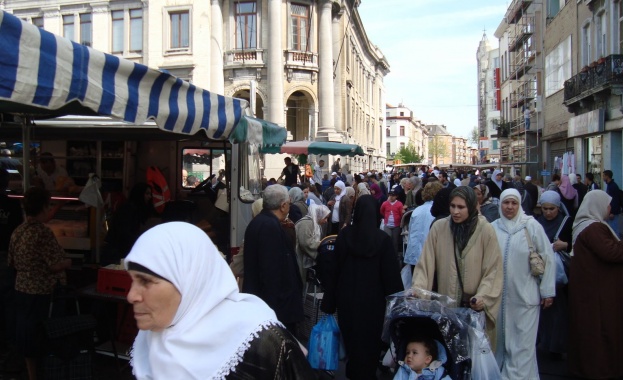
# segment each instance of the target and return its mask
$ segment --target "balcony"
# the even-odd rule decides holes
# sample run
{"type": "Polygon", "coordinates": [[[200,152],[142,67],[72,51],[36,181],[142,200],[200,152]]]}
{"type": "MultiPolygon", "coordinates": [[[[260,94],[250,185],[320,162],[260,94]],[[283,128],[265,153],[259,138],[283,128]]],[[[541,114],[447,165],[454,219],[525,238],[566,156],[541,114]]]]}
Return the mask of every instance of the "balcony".
{"type": "Polygon", "coordinates": [[[623,55],[615,54],[601,59],[582,69],[579,73],[572,77],[564,83],[564,99],[563,103],[568,107],[587,98],[597,94],[605,92],[623,91],[623,55]]]}
{"type": "Polygon", "coordinates": [[[507,16],[507,21],[509,24],[513,24],[519,21],[524,13],[527,11],[528,7],[532,4],[533,0],[514,0],[508,9],[507,16]]]}
{"type": "Polygon", "coordinates": [[[244,66],[256,67],[263,66],[265,62],[264,63],[263,50],[261,49],[253,49],[249,50],[233,50],[225,52],[225,68],[228,68],[244,66]]]}
{"type": "Polygon", "coordinates": [[[516,34],[511,40],[509,47],[509,52],[515,52],[519,50],[529,38],[533,35],[534,31],[534,17],[524,17],[525,24],[517,26],[516,30],[516,34]]]}
{"type": "Polygon", "coordinates": [[[295,80],[309,80],[313,84],[316,80],[319,69],[318,66],[318,55],[317,53],[287,50],[284,51],[285,59],[285,64],[286,78],[288,82],[295,80]]]}

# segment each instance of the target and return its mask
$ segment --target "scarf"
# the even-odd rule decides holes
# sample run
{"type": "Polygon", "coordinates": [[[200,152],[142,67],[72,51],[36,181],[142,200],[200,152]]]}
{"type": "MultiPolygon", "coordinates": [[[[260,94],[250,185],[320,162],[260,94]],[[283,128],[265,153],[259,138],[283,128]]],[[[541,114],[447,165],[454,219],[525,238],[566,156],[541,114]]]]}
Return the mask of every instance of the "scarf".
{"type": "MultiPolygon", "coordinates": [[[[239,293],[237,284],[227,264],[221,257],[209,237],[200,229],[190,224],[181,222],[172,222],[159,225],[147,231],[140,237],[125,260],[126,270],[130,262],[141,265],[167,279],[181,294],[181,301],[170,327],[159,332],[140,330],[133,345],[131,363],[135,377],[139,379],[223,379],[241,363],[244,354],[259,332],[271,325],[280,325],[275,314],[259,297],[247,294],[239,293]]],[[[141,305],[135,304],[135,309],[141,305]]]]}
{"type": "Polygon", "coordinates": [[[561,194],[565,199],[569,200],[573,200],[577,195],[577,191],[571,184],[568,175],[563,174],[561,177],[560,183],[559,187],[558,187],[561,194]]]}
{"type": "Polygon", "coordinates": [[[503,225],[508,233],[513,233],[522,228],[527,222],[531,217],[525,214],[521,205],[521,197],[519,193],[516,189],[512,188],[503,191],[500,197],[499,210],[500,217],[499,220],[503,225]],[[504,215],[502,211],[502,204],[506,198],[514,198],[519,205],[517,214],[511,219],[507,219],[504,215]]]}
{"type": "Polygon", "coordinates": [[[460,198],[464,200],[468,209],[468,217],[463,223],[455,223],[451,217],[450,219],[450,228],[452,232],[455,243],[460,253],[464,250],[475,230],[478,222],[478,215],[477,198],[472,188],[465,186],[460,186],[453,190],[450,195],[450,203],[455,198],[460,198]]]}
{"type": "Polygon", "coordinates": [[[292,187],[288,192],[291,203],[293,204],[300,201],[304,201],[305,197],[303,191],[298,187],[292,187]]]}
{"type": "Polygon", "coordinates": [[[605,215],[607,208],[610,203],[612,198],[604,190],[591,190],[585,197],[579,209],[573,224],[572,243],[574,246],[577,238],[584,229],[593,223],[602,223],[610,228],[614,237],[618,241],[620,240],[617,234],[609,226],[605,219],[605,215]]]}
{"type": "Polygon", "coordinates": [[[322,237],[322,231],[320,223],[323,219],[327,218],[330,213],[330,211],[328,207],[324,205],[311,204],[309,207],[308,215],[311,219],[313,223],[313,235],[314,241],[320,241],[322,237]]]}
{"type": "Polygon", "coordinates": [[[382,191],[379,185],[375,183],[371,183],[370,185],[370,189],[374,191],[373,197],[378,201],[383,195],[382,191]]]}
{"type": "Polygon", "coordinates": [[[380,219],[378,203],[372,195],[364,195],[358,197],[355,205],[352,226],[348,226],[341,231],[340,235],[344,234],[345,242],[349,254],[357,256],[371,257],[377,255],[387,235],[384,231],[380,230],[377,223],[380,219]]]}
{"type": "Polygon", "coordinates": [[[504,182],[501,180],[497,181],[497,176],[498,174],[502,174],[502,171],[495,169],[491,178],[491,181],[497,185],[501,190],[504,182]]]}
{"type": "Polygon", "coordinates": [[[365,183],[362,182],[357,185],[358,196],[367,195],[371,195],[371,194],[367,187],[365,183]]]}
{"type": "Polygon", "coordinates": [[[483,200],[481,204],[481,206],[485,206],[491,203],[491,196],[490,192],[489,187],[483,184],[479,184],[474,187],[477,187],[483,195],[483,200]]]}
{"type": "Polygon", "coordinates": [[[341,189],[341,190],[340,194],[335,196],[335,201],[338,202],[339,202],[341,198],[345,195],[345,183],[340,180],[339,180],[335,183],[334,187],[337,187],[341,189]]]}

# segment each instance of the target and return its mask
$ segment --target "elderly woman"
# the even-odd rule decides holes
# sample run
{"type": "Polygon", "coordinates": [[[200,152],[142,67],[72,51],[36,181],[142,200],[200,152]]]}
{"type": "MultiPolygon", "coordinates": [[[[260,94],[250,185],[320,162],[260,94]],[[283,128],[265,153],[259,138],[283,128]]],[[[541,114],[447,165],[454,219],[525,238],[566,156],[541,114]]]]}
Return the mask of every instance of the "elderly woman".
{"type": "Polygon", "coordinates": [[[480,206],[480,214],[486,218],[488,222],[492,223],[492,222],[500,217],[499,212],[499,207],[492,203],[492,199],[490,193],[489,187],[483,184],[476,184],[473,188],[480,206]]]}
{"type": "Polygon", "coordinates": [[[521,207],[521,198],[517,189],[506,189],[500,196],[500,218],[492,223],[496,233],[504,264],[504,287],[502,295],[502,305],[497,326],[497,340],[496,358],[504,379],[520,379],[529,378],[539,379],[535,348],[541,305],[544,309],[551,306],[555,292],[555,263],[552,248],[542,226],[532,217],[525,215],[521,207]],[[545,272],[541,278],[532,275],[529,262],[530,258],[530,246],[534,247],[545,261],[545,272]]]}
{"type": "Polygon", "coordinates": [[[585,197],[578,211],[573,227],[573,249],[574,253],[569,281],[570,322],[568,354],[568,366],[570,374],[583,378],[594,379],[611,379],[623,377],[623,361],[621,360],[623,351],[623,291],[623,245],[618,236],[607,224],[610,208],[611,197],[603,190],[591,190],[585,197]]]}
{"type": "Polygon", "coordinates": [[[295,373],[302,378],[313,378],[313,374],[298,343],[277,319],[275,313],[258,297],[248,294],[239,293],[234,277],[208,236],[200,229],[184,222],[171,222],[154,227],[140,237],[125,260],[125,265],[132,279],[132,285],[127,298],[132,305],[139,332],[133,346],[131,362],[136,379],[226,379],[273,378],[284,379],[295,373]]]}
{"type": "Polygon", "coordinates": [[[298,221],[295,226],[296,232],[296,251],[298,264],[301,275],[301,279],[305,282],[307,269],[316,265],[316,258],[318,253],[317,249],[323,237],[322,226],[327,223],[327,218],[330,213],[329,208],[323,205],[317,205],[313,204],[309,205],[309,213],[298,221]]]}
{"type": "Polygon", "coordinates": [[[308,207],[305,202],[305,197],[303,191],[297,186],[290,188],[288,192],[291,204],[290,206],[289,219],[294,223],[295,223],[308,213],[308,207]]]}
{"type": "Polygon", "coordinates": [[[417,207],[416,200],[416,194],[422,187],[422,181],[420,177],[415,176],[407,179],[410,181],[409,190],[405,190],[406,193],[404,206],[403,206],[405,210],[409,210],[417,207]]]}
{"type": "MultiPolygon", "coordinates": [[[[568,329],[568,309],[567,288],[566,284],[561,283],[557,283],[555,301],[551,307],[541,312],[538,334],[540,346],[554,356],[559,356],[564,353],[566,353],[568,329]]],[[[561,205],[560,195],[554,191],[545,191],[541,197],[541,214],[536,220],[541,224],[556,255],[561,251],[568,255],[571,251],[571,246],[572,228],[573,220],[564,214],[560,209],[561,205]]]]}
{"type": "Polygon", "coordinates": [[[345,188],[344,195],[341,199],[339,207],[339,228],[341,229],[351,224],[354,203],[355,201],[355,190],[350,186],[345,188]]]}
{"type": "MultiPolygon", "coordinates": [[[[381,338],[385,309],[385,297],[403,289],[398,266],[391,240],[388,235],[379,229],[376,223],[378,211],[376,201],[370,194],[357,198],[353,224],[341,230],[336,240],[335,249],[336,260],[325,268],[326,276],[324,298],[321,305],[321,311],[331,314],[337,310],[339,314],[339,326],[343,337],[348,360],[346,364],[346,375],[349,379],[366,380],[376,380],[376,372],[381,346],[381,338]]],[[[297,376],[297,380],[305,377],[297,376]]]]}
{"type": "Polygon", "coordinates": [[[418,263],[424,245],[434,218],[430,212],[434,198],[438,191],[442,189],[443,185],[439,182],[432,182],[426,184],[422,192],[422,198],[424,203],[412,212],[409,224],[409,233],[407,246],[403,261],[406,264],[414,266],[418,263]]]}
{"type": "Polygon", "coordinates": [[[47,221],[50,202],[50,195],[48,191],[34,186],[26,191],[23,201],[26,222],[16,228],[11,236],[8,253],[8,266],[16,270],[14,307],[16,320],[15,333],[17,350],[24,356],[30,380],[37,379],[37,362],[43,355],[43,338],[42,323],[48,316],[52,291],[58,282],[65,283],[65,270],[71,266],[71,259],[65,258],[65,252],[56,239],[52,231],[43,224],[47,221]]]}
{"type": "Polygon", "coordinates": [[[327,205],[331,211],[331,215],[330,220],[331,224],[330,233],[332,234],[336,234],[340,231],[339,222],[339,211],[340,203],[342,198],[345,194],[345,189],[346,187],[343,181],[337,181],[333,187],[334,191],[333,195],[327,203],[327,205]]]}
{"type": "Polygon", "coordinates": [[[469,307],[476,311],[484,311],[486,318],[486,330],[493,348],[496,341],[495,333],[499,309],[503,278],[501,255],[494,230],[484,217],[478,215],[476,195],[470,187],[460,186],[450,192],[450,216],[438,220],[432,225],[424,246],[421,257],[413,272],[412,287],[428,290],[432,290],[435,276],[438,284],[438,292],[460,301],[463,307],[469,307]]]}

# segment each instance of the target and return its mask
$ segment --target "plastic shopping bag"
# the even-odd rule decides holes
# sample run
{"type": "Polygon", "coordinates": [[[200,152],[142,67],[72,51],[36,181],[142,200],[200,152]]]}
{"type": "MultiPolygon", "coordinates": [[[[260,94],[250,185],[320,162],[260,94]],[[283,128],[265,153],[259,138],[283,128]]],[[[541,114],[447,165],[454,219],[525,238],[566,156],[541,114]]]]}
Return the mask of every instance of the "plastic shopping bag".
{"type": "Polygon", "coordinates": [[[309,351],[308,360],[312,368],[327,370],[337,370],[339,363],[340,332],[336,320],[331,314],[322,318],[312,329],[309,341],[309,351]]]}
{"type": "Polygon", "coordinates": [[[568,283],[568,278],[565,270],[565,266],[561,256],[561,253],[557,252],[555,252],[556,268],[556,284],[559,285],[564,285],[568,283]]]}
{"type": "Polygon", "coordinates": [[[497,380],[501,379],[500,370],[496,360],[494,354],[491,350],[488,338],[481,327],[469,326],[468,331],[470,346],[470,354],[472,361],[472,367],[471,374],[473,379],[490,380],[497,380]]]}

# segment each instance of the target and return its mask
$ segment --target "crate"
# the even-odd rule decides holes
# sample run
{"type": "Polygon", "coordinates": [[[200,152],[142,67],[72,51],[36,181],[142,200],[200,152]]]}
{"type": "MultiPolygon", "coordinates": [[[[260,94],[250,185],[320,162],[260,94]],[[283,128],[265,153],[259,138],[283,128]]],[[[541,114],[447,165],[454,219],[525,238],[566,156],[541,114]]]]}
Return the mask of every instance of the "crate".
{"type": "Polygon", "coordinates": [[[127,296],[131,287],[132,281],[130,275],[124,270],[111,269],[110,266],[98,269],[98,279],[96,288],[97,292],[102,293],[120,296],[127,296]]]}

